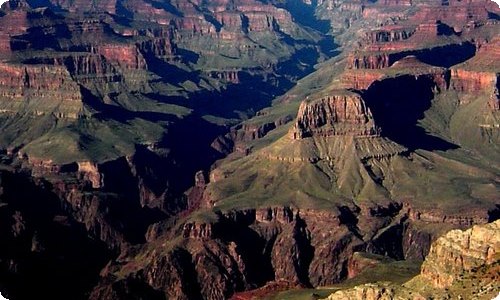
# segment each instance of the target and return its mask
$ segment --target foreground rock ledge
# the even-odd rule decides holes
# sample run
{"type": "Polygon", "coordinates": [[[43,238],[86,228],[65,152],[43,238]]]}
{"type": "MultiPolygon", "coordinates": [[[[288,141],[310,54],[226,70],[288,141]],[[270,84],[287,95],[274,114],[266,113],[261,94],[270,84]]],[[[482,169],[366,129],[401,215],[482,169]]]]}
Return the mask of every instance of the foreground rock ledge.
{"type": "Polygon", "coordinates": [[[500,220],[488,224],[478,225],[464,231],[460,230],[453,230],[441,237],[432,244],[429,254],[422,265],[421,274],[401,286],[394,285],[388,282],[371,283],[355,287],[351,289],[336,292],[328,297],[327,300],[362,299],[370,300],[415,299],[492,299],[497,295],[500,288],[500,220]]]}

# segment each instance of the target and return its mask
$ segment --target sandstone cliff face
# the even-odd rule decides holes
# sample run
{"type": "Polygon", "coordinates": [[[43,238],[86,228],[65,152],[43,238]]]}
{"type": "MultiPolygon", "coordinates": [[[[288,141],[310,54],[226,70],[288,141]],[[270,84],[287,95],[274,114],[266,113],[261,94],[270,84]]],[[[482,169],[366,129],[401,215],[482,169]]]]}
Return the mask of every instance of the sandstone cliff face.
{"type": "Polygon", "coordinates": [[[55,1],[50,1],[52,4],[63,9],[65,9],[71,12],[86,12],[97,11],[106,12],[112,14],[116,13],[116,9],[117,1],[115,0],[103,0],[88,2],[81,0],[74,1],[64,0],[53,0],[55,1]]]}
{"type": "Polygon", "coordinates": [[[395,62],[395,59],[391,57],[391,55],[383,53],[379,54],[375,53],[374,54],[370,53],[366,53],[364,54],[355,52],[355,53],[349,55],[347,66],[348,69],[378,69],[387,68],[395,62]]]}
{"type": "Polygon", "coordinates": [[[490,299],[498,295],[498,271],[500,243],[499,237],[500,229],[500,220],[490,223],[476,226],[466,230],[452,230],[433,242],[431,249],[421,268],[421,274],[401,286],[386,282],[361,285],[354,288],[336,292],[329,296],[327,300],[348,299],[431,299],[436,298],[445,299],[456,298],[467,299],[471,297],[478,299],[490,299]]]}
{"type": "Polygon", "coordinates": [[[498,110],[498,99],[499,73],[497,72],[499,65],[500,51],[498,50],[500,43],[500,39],[496,37],[488,41],[478,41],[476,46],[477,50],[475,56],[469,60],[451,69],[450,88],[458,92],[459,97],[461,104],[469,104],[476,96],[485,95],[490,97],[489,106],[493,112],[498,110]]]}
{"type": "MultiPolygon", "coordinates": [[[[340,291],[333,294],[326,298],[328,300],[348,300],[352,299],[367,300],[390,300],[395,299],[395,292],[393,288],[389,286],[384,286],[380,284],[365,284],[367,285],[357,286],[352,289],[344,291],[340,291]]],[[[416,299],[414,298],[408,298],[411,299],[416,299]]]]}
{"type": "Polygon", "coordinates": [[[229,3],[225,1],[209,3],[196,3],[176,1],[163,5],[155,2],[151,3],[147,1],[126,1],[120,4],[120,11],[116,11],[117,1],[100,1],[94,4],[85,4],[77,2],[57,1],[52,1],[54,5],[74,12],[81,11],[103,11],[112,14],[125,12],[135,14],[136,18],[155,22],[162,25],[174,24],[175,28],[188,34],[203,35],[214,37],[219,37],[225,40],[242,36],[242,31],[253,32],[259,32],[272,31],[278,27],[290,35],[294,29],[291,15],[285,10],[271,5],[249,0],[241,0],[229,3]],[[203,17],[199,9],[202,5],[207,17],[203,17]]]}
{"type": "Polygon", "coordinates": [[[461,93],[475,94],[482,93],[493,93],[497,85],[498,77],[499,77],[498,73],[489,72],[473,71],[466,70],[462,69],[451,69],[451,88],[461,93]]]}
{"type": "Polygon", "coordinates": [[[371,72],[364,70],[346,70],[341,76],[341,84],[342,88],[348,89],[365,90],[374,82],[383,78],[384,74],[380,72],[371,72]]]}
{"type": "Polygon", "coordinates": [[[337,94],[333,91],[332,94],[319,99],[310,101],[306,100],[300,106],[296,123],[290,133],[294,139],[299,139],[312,136],[328,136],[343,135],[366,136],[374,136],[378,134],[378,130],[375,125],[370,111],[359,94],[337,94]]]}
{"type": "Polygon", "coordinates": [[[77,118],[82,111],[83,105],[78,85],[74,82],[69,73],[65,68],[56,66],[44,65],[15,65],[4,63],[0,63],[0,95],[1,99],[0,103],[1,111],[5,113],[14,113],[19,111],[21,107],[28,106],[31,113],[36,115],[53,113],[60,117],[77,118]]]}
{"type": "MultiPolygon", "coordinates": [[[[124,69],[146,69],[147,67],[146,62],[139,50],[135,45],[127,45],[110,44],[104,45],[98,47],[97,52],[109,61],[118,65],[124,69]]],[[[160,44],[158,48],[161,49],[153,49],[155,53],[166,55],[167,47],[160,44]]],[[[166,44],[163,40],[163,44],[166,45],[166,44]]]]}
{"type": "Polygon", "coordinates": [[[78,172],[83,180],[85,181],[89,181],[91,183],[92,187],[97,189],[102,187],[102,174],[99,172],[98,167],[96,164],[88,161],[77,162],[78,168],[78,172]]]}
{"type": "Polygon", "coordinates": [[[497,221],[489,224],[479,226],[475,226],[465,231],[457,230],[453,230],[437,240],[432,246],[429,253],[422,267],[422,277],[432,283],[435,288],[445,288],[451,286],[459,277],[463,272],[472,272],[479,267],[498,262],[498,254],[500,251],[500,222],[497,221]]]}
{"type": "MultiPolygon", "coordinates": [[[[92,239],[102,242],[107,248],[123,253],[103,270],[103,277],[91,295],[92,299],[125,299],[132,297],[187,299],[225,299],[235,292],[256,288],[276,279],[305,286],[329,284],[345,279],[353,267],[352,253],[359,251],[386,253],[396,258],[423,258],[436,234],[423,231],[410,222],[445,223],[459,227],[483,221],[483,217],[450,216],[430,211],[413,212],[404,210],[399,203],[335,208],[322,210],[275,207],[221,213],[212,221],[182,219],[199,208],[211,208],[213,203],[204,198],[205,180],[197,175],[195,186],[187,196],[187,210],[177,219],[170,217],[186,206],[181,191],[170,192],[169,187],[186,185],[169,179],[183,176],[176,160],[171,164],[150,156],[147,164],[141,164],[141,158],[129,157],[106,163],[83,161],[71,166],[61,166],[48,159],[28,158],[35,175],[56,179],[48,185],[67,216],[92,239]],[[165,214],[170,218],[164,223],[155,223],[146,231],[148,224],[165,218],[165,214]]],[[[170,116],[137,105],[128,111],[110,100],[122,95],[126,102],[131,94],[142,96],[161,90],[182,90],[182,86],[195,85],[194,89],[208,86],[224,92],[225,84],[238,85],[248,80],[248,66],[231,65],[204,72],[202,80],[198,76],[196,64],[205,60],[216,65],[222,60],[251,62],[250,68],[263,68],[268,76],[277,70],[277,64],[296,52],[293,46],[269,52],[267,44],[300,44],[307,51],[314,49],[297,41],[305,37],[287,10],[259,1],[95,1],[90,2],[53,0],[54,5],[72,12],[106,12],[119,19],[132,14],[137,20],[157,23],[137,29],[128,26],[126,21],[116,24],[106,15],[70,22],[62,26],[43,26],[44,37],[49,40],[58,29],[72,34],[54,43],[36,44],[25,29],[38,30],[26,12],[13,13],[1,18],[0,22],[8,20],[13,26],[0,26],[0,52],[6,55],[27,53],[22,51],[61,49],[66,53],[29,60],[33,65],[12,73],[13,64],[8,64],[2,86],[6,87],[6,102],[26,95],[26,91],[35,90],[38,98],[65,99],[80,105],[82,86],[110,104],[102,118],[119,116],[119,126],[149,117],[159,123],[171,122],[170,116]],[[130,74],[141,74],[133,81],[148,82],[136,89],[119,87],[130,74]],[[231,55],[218,55],[222,49],[231,49],[231,55]],[[287,54],[267,60],[267,56],[282,52],[287,54]],[[74,95],[66,97],[59,95],[73,89],[74,95]],[[22,91],[8,91],[21,85],[22,91]]],[[[345,73],[344,88],[366,89],[381,77],[379,73],[361,74],[360,69],[389,69],[394,72],[415,67],[402,57],[412,53],[401,53],[424,41],[434,41],[444,27],[435,22],[421,25],[386,26],[367,34],[364,48],[349,57],[348,69],[360,72],[345,73]]],[[[333,93],[301,105],[297,121],[290,135],[303,141],[308,136],[351,136],[378,139],[379,130],[362,97],[355,93],[333,93]]],[[[372,18],[377,24],[405,19],[396,12],[411,5],[411,1],[388,0],[373,4],[362,1],[325,1],[307,3],[321,5],[334,15],[333,27],[340,30],[350,27],[359,18],[372,18]]],[[[248,155],[250,150],[237,142],[257,140],[292,119],[288,116],[274,121],[246,123],[230,134],[231,142],[224,146],[228,152],[240,149],[248,155]]],[[[363,168],[374,170],[387,162],[386,158],[406,150],[384,152],[384,147],[367,147],[368,142],[356,142],[363,168]]],[[[427,78],[443,91],[449,84],[448,72],[431,69],[414,76],[427,78]]],[[[12,219],[13,236],[21,236],[28,226],[24,214],[8,211],[12,219]]],[[[457,76],[457,89],[472,90],[483,88],[483,81],[457,76]]],[[[370,287],[356,293],[356,297],[389,297],[395,292],[389,289],[377,291],[370,287]]],[[[39,253],[44,246],[36,236],[30,236],[29,250],[39,253]]],[[[171,101],[170,94],[159,93],[158,102],[171,101]]],[[[479,20],[485,16],[483,11],[467,10],[479,20]]],[[[168,143],[171,131],[161,128],[168,143]]],[[[372,173],[376,180],[386,180],[383,175],[372,173]]],[[[173,97],[176,105],[187,101],[173,97]]],[[[172,153],[183,152],[183,148],[175,148],[172,153]]],[[[457,11],[452,9],[442,19],[457,11]]],[[[157,144],[148,140],[148,146],[157,144]]],[[[339,181],[348,181],[344,175],[339,181]]]]}
{"type": "Polygon", "coordinates": [[[414,20],[439,20],[455,28],[456,31],[461,31],[463,26],[469,21],[474,20],[485,20],[489,18],[487,10],[482,3],[463,4],[459,2],[454,2],[459,5],[441,6],[423,6],[413,17],[414,20]]]}
{"type": "Polygon", "coordinates": [[[176,59],[177,51],[177,45],[171,41],[171,37],[161,37],[161,34],[160,37],[156,37],[150,40],[139,43],[139,48],[142,53],[147,56],[151,56],[160,58],[164,59],[168,61],[172,61],[176,59]]]}

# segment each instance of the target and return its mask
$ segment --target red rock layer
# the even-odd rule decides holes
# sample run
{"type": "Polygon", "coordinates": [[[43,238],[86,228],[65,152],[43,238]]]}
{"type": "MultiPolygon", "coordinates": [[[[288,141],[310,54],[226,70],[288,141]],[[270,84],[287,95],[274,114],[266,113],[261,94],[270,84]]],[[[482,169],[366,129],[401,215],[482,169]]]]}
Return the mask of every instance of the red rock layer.
{"type": "Polygon", "coordinates": [[[364,70],[346,70],[341,76],[341,87],[347,89],[351,89],[362,90],[366,89],[374,82],[384,77],[384,74],[380,72],[371,72],[364,70]]]}
{"type": "Polygon", "coordinates": [[[118,65],[124,69],[146,69],[146,62],[142,55],[139,51],[135,45],[119,44],[106,44],[98,47],[98,53],[105,57],[107,61],[111,62],[118,65]]]}
{"type": "Polygon", "coordinates": [[[328,136],[343,135],[366,136],[374,136],[379,134],[379,130],[375,125],[370,111],[363,100],[360,95],[353,93],[331,93],[330,95],[311,101],[305,100],[300,106],[296,122],[290,133],[294,139],[299,139],[311,136],[328,136]]]}
{"type": "Polygon", "coordinates": [[[486,72],[474,71],[456,68],[451,70],[451,88],[459,92],[466,93],[479,93],[484,92],[489,93],[493,92],[496,86],[498,78],[498,74],[490,72],[486,72]]]}
{"type": "Polygon", "coordinates": [[[484,5],[485,4],[473,5],[466,5],[448,6],[422,6],[412,18],[413,21],[418,22],[425,20],[438,20],[455,28],[456,31],[461,31],[465,24],[470,21],[475,20],[485,20],[489,18],[489,14],[484,5]]]}
{"type": "Polygon", "coordinates": [[[34,108],[34,113],[39,114],[50,112],[62,103],[67,103],[60,108],[66,111],[68,117],[76,118],[83,105],[78,85],[73,81],[65,67],[44,65],[15,65],[0,63],[0,98],[3,98],[2,105],[3,110],[8,111],[11,109],[16,112],[16,106],[29,100],[34,108]]]}
{"type": "Polygon", "coordinates": [[[52,0],[51,2],[56,5],[71,12],[79,12],[100,11],[107,12],[113,15],[116,11],[116,0],[100,0],[96,1],[76,0],[52,0]]]}
{"type": "Polygon", "coordinates": [[[177,52],[176,54],[177,49],[176,45],[168,38],[162,37],[158,37],[139,43],[138,47],[139,47],[141,53],[144,53],[145,56],[149,55],[167,60],[168,61],[174,60],[176,58],[177,52]]]}

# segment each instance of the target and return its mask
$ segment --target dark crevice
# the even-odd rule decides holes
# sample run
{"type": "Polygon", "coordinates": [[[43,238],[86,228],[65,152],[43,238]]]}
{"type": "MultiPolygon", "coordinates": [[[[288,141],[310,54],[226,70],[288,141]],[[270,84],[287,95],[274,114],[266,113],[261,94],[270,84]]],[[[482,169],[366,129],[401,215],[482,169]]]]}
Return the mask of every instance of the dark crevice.
{"type": "Polygon", "coordinates": [[[308,287],[312,287],[309,277],[309,267],[314,257],[314,253],[315,249],[311,244],[311,238],[310,233],[307,229],[307,225],[305,221],[298,216],[297,215],[293,231],[293,238],[295,241],[297,249],[295,251],[297,252],[297,256],[293,258],[293,262],[295,269],[297,275],[300,282],[301,283],[308,287]]]}
{"type": "Polygon", "coordinates": [[[73,220],[63,208],[58,197],[50,191],[50,184],[41,182],[35,183],[23,175],[0,172],[0,183],[3,188],[3,193],[0,192],[0,238],[2,242],[0,249],[0,289],[3,295],[10,299],[33,299],[37,298],[56,299],[84,299],[99,278],[99,272],[109,260],[115,255],[104,243],[89,237],[84,227],[73,220]],[[72,276],[68,274],[78,274],[78,281],[72,276]]]}
{"type": "Polygon", "coordinates": [[[277,235],[272,236],[269,241],[263,237],[258,233],[249,227],[247,220],[222,218],[219,222],[215,224],[214,233],[220,238],[226,242],[234,242],[237,246],[237,252],[245,263],[245,280],[254,288],[262,286],[267,282],[274,280],[274,273],[271,256],[272,248],[277,235]]]}
{"type": "Polygon", "coordinates": [[[500,204],[496,204],[495,208],[490,209],[488,212],[488,222],[493,222],[499,219],[500,219],[500,204]]]}

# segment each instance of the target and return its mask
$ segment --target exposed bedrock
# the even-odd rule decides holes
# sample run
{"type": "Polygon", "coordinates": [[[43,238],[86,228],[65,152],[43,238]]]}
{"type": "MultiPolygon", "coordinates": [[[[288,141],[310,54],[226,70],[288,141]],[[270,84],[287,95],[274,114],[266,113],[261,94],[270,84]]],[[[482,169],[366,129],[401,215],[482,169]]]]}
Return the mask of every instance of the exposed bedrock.
{"type": "Polygon", "coordinates": [[[435,288],[446,288],[451,286],[464,272],[468,272],[478,268],[484,265],[490,265],[498,261],[498,254],[500,250],[500,222],[498,221],[492,223],[480,226],[475,226],[465,231],[455,230],[449,232],[432,244],[430,251],[423,264],[421,273],[422,277],[430,281],[435,288]]]}
{"type": "Polygon", "coordinates": [[[294,139],[298,139],[313,136],[328,136],[343,135],[366,136],[374,136],[378,135],[379,131],[374,122],[370,109],[366,106],[365,102],[359,94],[346,91],[333,91],[328,95],[312,100],[305,100],[300,106],[296,122],[290,133],[294,139]]]}
{"type": "Polygon", "coordinates": [[[390,51],[370,51],[358,50],[349,54],[347,62],[347,69],[380,69],[390,67],[397,61],[407,56],[412,55],[416,56],[421,61],[431,65],[443,67],[449,67],[465,61],[474,56],[476,49],[474,44],[470,43],[462,43],[460,44],[451,44],[443,46],[437,46],[425,49],[415,50],[410,50],[415,48],[413,47],[402,46],[400,49],[390,49],[390,51]]]}
{"type": "MultiPolygon", "coordinates": [[[[447,222],[454,219],[437,217],[429,221],[414,218],[425,214],[412,209],[408,204],[390,203],[386,205],[374,205],[342,207],[329,211],[306,209],[300,210],[289,207],[274,207],[257,209],[235,210],[217,214],[217,221],[191,221],[172,231],[159,230],[157,235],[151,232],[150,246],[122,257],[107,268],[99,285],[93,292],[94,300],[109,296],[113,299],[124,299],[117,295],[125,282],[138,280],[145,283],[144,290],[152,290],[172,299],[188,299],[192,292],[206,299],[220,299],[228,297],[236,292],[260,287],[271,281],[290,282],[296,285],[307,286],[327,285],[341,281],[354,272],[353,253],[360,251],[385,255],[397,259],[421,259],[427,255],[431,244],[445,228],[462,228],[468,225],[447,222]],[[170,241],[171,237],[176,236],[176,230],[182,230],[182,241],[170,241]],[[436,230],[429,231],[422,225],[432,223],[436,230]],[[188,292],[184,284],[193,284],[188,292]],[[121,278],[114,278],[118,273],[121,278]]],[[[488,216],[476,215],[473,223],[484,223],[488,221],[488,216]]]]}
{"type": "Polygon", "coordinates": [[[2,100],[0,104],[0,111],[10,113],[15,113],[19,111],[21,107],[28,107],[29,112],[36,115],[40,115],[48,113],[55,113],[58,117],[77,118],[82,112],[83,104],[77,83],[73,81],[69,73],[64,67],[45,65],[17,65],[4,63],[0,63],[0,99],[2,100]]]}
{"type": "Polygon", "coordinates": [[[500,220],[491,223],[474,226],[466,230],[451,230],[432,243],[431,250],[422,265],[420,274],[402,285],[385,282],[369,283],[333,293],[324,300],[357,299],[363,300],[376,299],[452,299],[456,298],[463,299],[492,299],[498,295],[499,264],[500,260],[498,254],[500,247],[499,235],[500,231],[500,220]]]}

